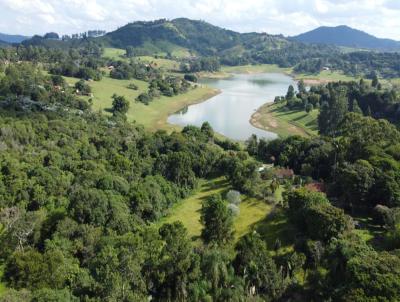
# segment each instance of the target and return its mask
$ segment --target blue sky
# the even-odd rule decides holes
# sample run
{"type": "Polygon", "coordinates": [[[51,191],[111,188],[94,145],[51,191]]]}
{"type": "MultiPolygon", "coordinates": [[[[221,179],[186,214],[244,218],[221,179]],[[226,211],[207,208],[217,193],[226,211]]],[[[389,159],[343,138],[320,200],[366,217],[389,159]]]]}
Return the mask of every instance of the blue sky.
{"type": "Polygon", "coordinates": [[[102,29],[110,31],[135,20],[150,20],[162,18],[172,19],[178,17],[185,17],[204,20],[216,25],[242,32],[255,31],[275,34],[294,35],[322,25],[332,26],[345,24],[368,32],[377,36],[400,40],[400,0],[267,0],[113,0],[0,0],[0,32],[9,33],[17,33],[29,35],[40,34],[50,31],[55,31],[61,34],[68,33],[82,32],[91,29],[102,29]]]}

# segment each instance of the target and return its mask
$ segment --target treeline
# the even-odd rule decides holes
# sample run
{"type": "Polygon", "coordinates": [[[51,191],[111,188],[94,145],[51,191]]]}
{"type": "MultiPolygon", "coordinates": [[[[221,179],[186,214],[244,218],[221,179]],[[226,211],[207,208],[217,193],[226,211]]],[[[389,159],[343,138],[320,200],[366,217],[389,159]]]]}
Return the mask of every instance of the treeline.
{"type": "Polygon", "coordinates": [[[165,76],[163,77],[159,77],[156,79],[151,80],[148,91],[140,94],[136,99],[137,101],[147,105],[155,98],[159,98],[162,94],[164,96],[171,97],[183,93],[187,92],[188,90],[192,88],[191,84],[186,80],[179,77],[169,76],[165,76]]]}
{"type": "Polygon", "coordinates": [[[336,132],[338,126],[343,120],[345,116],[348,112],[353,112],[379,119],[380,118],[386,119],[397,125],[400,118],[400,100],[398,92],[392,88],[383,89],[376,74],[374,74],[371,84],[364,80],[348,82],[335,82],[324,85],[314,86],[307,90],[303,81],[300,81],[296,92],[293,86],[289,86],[287,95],[275,98],[275,102],[284,104],[288,109],[305,110],[307,113],[316,108],[320,108],[319,123],[319,129],[321,134],[332,134],[336,132]]]}
{"type": "Polygon", "coordinates": [[[400,246],[400,202],[400,183],[399,146],[400,132],[386,120],[378,120],[355,113],[347,113],[335,132],[341,135],[337,137],[331,136],[304,138],[296,136],[269,142],[261,140],[255,145],[253,140],[248,149],[253,155],[266,162],[271,162],[278,166],[289,167],[298,175],[319,181],[319,187],[327,193],[328,200],[325,195],[302,188],[288,191],[285,198],[285,204],[287,216],[295,227],[293,231],[296,238],[295,251],[306,255],[307,282],[310,287],[309,298],[318,301],[361,301],[378,300],[397,301],[400,297],[400,284],[396,276],[400,270],[400,260],[398,250],[400,246]],[[355,217],[368,217],[377,228],[381,227],[382,235],[367,244],[365,239],[354,233],[353,228],[369,228],[344,213],[350,214],[355,217]]]}
{"type": "Polygon", "coordinates": [[[318,58],[306,58],[296,66],[293,71],[301,73],[319,73],[325,67],[329,68],[333,70],[338,70],[342,71],[346,74],[354,76],[365,76],[371,78],[377,72],[382,78],[396,78],[400,76],[400,53],[386,53],[367,51],[358,51],[360,52],[355,52],[340,54],[337,53],[333,54],[326,54],[318,58]]]}
{"type": "Polygon", "coordinates": [[[187,60],[183,60],[183,61],[180,66],[180,70],[185,73],[192,73],[204,71],[209,72],[215,72],[219,71],[221,67],[219,58],[215,57],[203,57],[194,59],[187,60]]]}

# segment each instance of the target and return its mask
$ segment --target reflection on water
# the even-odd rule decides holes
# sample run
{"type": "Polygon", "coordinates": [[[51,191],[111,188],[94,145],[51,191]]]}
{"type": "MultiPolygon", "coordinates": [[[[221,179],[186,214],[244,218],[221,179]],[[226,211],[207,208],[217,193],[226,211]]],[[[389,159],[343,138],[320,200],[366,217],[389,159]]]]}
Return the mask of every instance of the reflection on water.
{"type": "Polygon", "coordinates": [[[276,134],[255,128],[249,122],[251,115],[262,105],[267,102],[272,102],[277,95],[285,95],[289,85],[294,83],[291,77],[281,74],[270,74],[239,74],[227,79],[209,79],[201,81],[202,84],[209,85],[222,91],[220,94],[204,102],[186,107],[168,118],[169,123],[183,126],[188,125],[193,125],[200,126],[203,122],[208,121],[216,131],[230,138],[238,140],[244,140],[254,134],[260,137],[269,138],[275,138],[276,134]]]}

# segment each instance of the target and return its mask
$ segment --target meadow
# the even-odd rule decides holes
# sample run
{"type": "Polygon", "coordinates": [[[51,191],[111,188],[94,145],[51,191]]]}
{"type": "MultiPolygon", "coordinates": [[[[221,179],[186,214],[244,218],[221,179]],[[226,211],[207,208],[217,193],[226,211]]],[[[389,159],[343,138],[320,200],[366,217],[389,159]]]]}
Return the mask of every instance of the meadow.
{"type": "MultiPolygon", "coordinates": [[[[271,248],[278,238],[282,243],[282,247],[290,247],[293,241],[290,238],[287,231],[290,228],[285,217],[280,211],[276,210],[275,206],[259,199],[246,197],[248,196],[242,194],[242,201],[239,207],[239,214],[234,220],[235,242],[244,235],[252,231],[257,231],[266,235],[267,242],[271,248]]],[[[199,239],[202,228],[200,221],[200,212],[203,202],[209,197],[215,194],[220,194],[224,197],[231,188],[228,181],[222,178],[207,180],[202,180],[200,187],[194,194],[177,204],[170,210],[170,214],[159,222],[158,225],[166,223],[172,223],[176,221],[181,221],[188,231],[189,236],[193,239],[195,243],[200,243],[199,239]]],[[[275,200],[278,201],[282,198],[282,188],[275,193],[275,200]]]]}
{"type": "MultiPolygon", "coordinates": [[[[155,131],[159,129],[169,130],[178,129],[178,127],[168,124],[167,121],[168,116],[189,105],[201,102],[217,94],[218,90],[203,86],[199,86],[190,90],[186,93],[171,97],[162,96],[153,100],[148,106],[135,101],[136,97],[141,93],[147,91],[148,83],[137,80],[121,80],[113,79],[105,75],[101,81],[94,81],[88,82],[92,89],[93,110],[98,111],[102,111],[109,114],[110,109],[112,106],[112,94],[124,96],[130,101],[130,107],[127,115],[127,119],[132,122],[136,122],[144,126],[151,131],[155,131]],[[133,90],[128,88],[129,83],[133,83],[138,86],[138,90],[133,90]]],[[[79,79],[66,77],[67,82],[72,85],[76,83],[79,79]]],[[[84,98],[89,99],[89,96],[84,98]]]]}

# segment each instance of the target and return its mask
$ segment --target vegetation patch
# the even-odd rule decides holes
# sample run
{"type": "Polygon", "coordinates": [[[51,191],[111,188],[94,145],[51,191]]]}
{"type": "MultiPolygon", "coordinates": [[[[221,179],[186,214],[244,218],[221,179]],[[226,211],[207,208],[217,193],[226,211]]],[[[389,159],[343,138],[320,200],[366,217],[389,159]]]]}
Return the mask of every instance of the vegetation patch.
{"type": "Polygon", "coordinates": [[[253,126],[265,130],[276,133],[280,136],[285,137],[292,135],[299,135],[307,137],[317,135],[318,131],[318,121],[317,121],[319,110],[315,109],[308,113],[303,110],[291,110],[281,104],[272,103],[272,104],[268,103],[259,108],[256,113],[253,114],[250,121],[253,126]]]}
{"type": "MultiPolygon", "coordinates": [[[[198,192],[176,205],[171,211],[170,215],[161,221],[161,224],[168,223],[172,223],[176,221],[181,221],[187,229],[190,237],[197,239],[200,237],[202,226],[200,222],[200,212],[203,202],[213,195],[218,194],[225,195],[231,187],[228,181],[223,178],[216,179],[203,181],[198,192]]],[[[266,218],[266,217],[273,207],[258,199],[250,198],[245,196],[239,206],[239,215],[234,219],[235,239],[237,240],[244,235],[257,227],[259,222],[266,218]]]]}
{"type": "Polygon", "coordinates": [[[305,84],[310,86],[317,85],[326,84],[330,82],[347,81],[353,81],[360,78],[356,77],[353,77],[349,75],[347,75],[340,71],[339,71],[324,70],[316,74],[296,73],[294,73],[296,81],[298,81],[303,80],[305,84]]]}
{"type": "MultiPolygon", "coordinates": [[[[158,98],[146,105],[135,101],[140,94],[148,90],[148,83],[137,80],[117,80],[106,76],[100,81],[93,81],[88,84],[92,87],[93,101],[93,109],[96,111],[104,111],[109,114],[112,104],[112,98],[113,94],[123,96],[130,102],[130,106],[126,116],[129,121],[135,121],[152,131],[160,129],[170,130],[180,128],[168,124],[167,121],[168,116],[176,112],[186,106],[206,100],[219,93],[217,90],[203,86],[190,90],[186,93],[171,97],[162,96],[158,98]],[[139,89],[135,90],[129,88],[130,83],[134,83],[139,89]]],[[[66,77],[68,83],[73,84],[80,79],[66,77]]],[[[84,97],[88,99],[91,97],[84,97]]]]}

